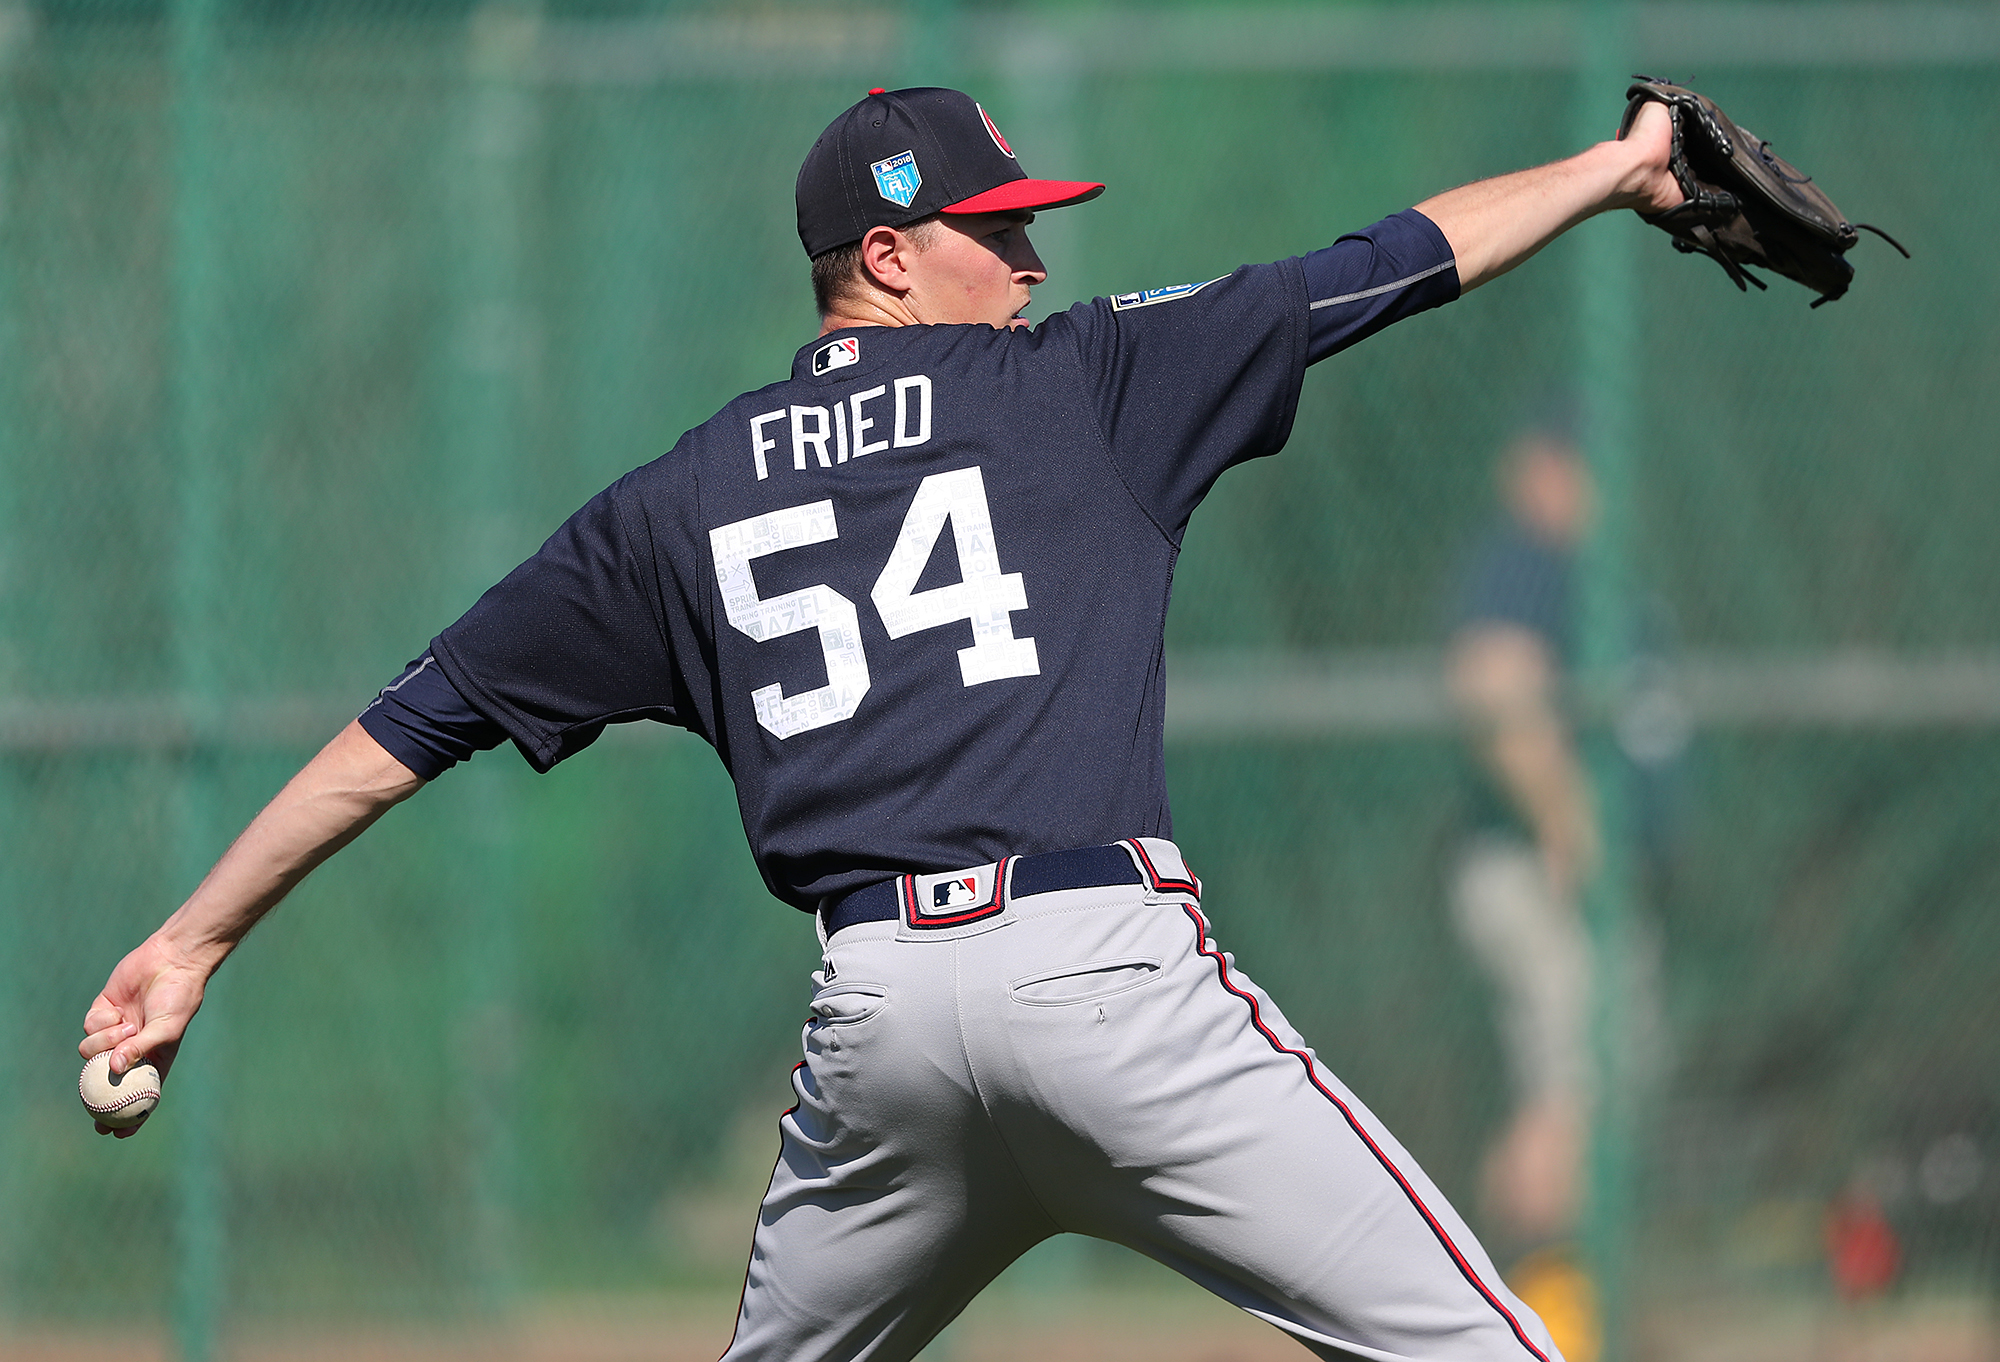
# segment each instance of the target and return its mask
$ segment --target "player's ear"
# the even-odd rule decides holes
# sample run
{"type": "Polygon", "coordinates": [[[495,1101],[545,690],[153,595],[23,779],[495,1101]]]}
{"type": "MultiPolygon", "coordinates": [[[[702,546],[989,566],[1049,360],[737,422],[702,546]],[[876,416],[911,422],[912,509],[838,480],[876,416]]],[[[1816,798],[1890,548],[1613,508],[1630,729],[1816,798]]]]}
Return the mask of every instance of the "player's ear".
{"type": "Polygon", "coordinates": [[[861,268],[865,278],[897,294],[908,292],[912,284],[909,274],[910,260],[916,252],[914,244],[910,238],[886,226],[875,226],[861,238],[861,268]]]}

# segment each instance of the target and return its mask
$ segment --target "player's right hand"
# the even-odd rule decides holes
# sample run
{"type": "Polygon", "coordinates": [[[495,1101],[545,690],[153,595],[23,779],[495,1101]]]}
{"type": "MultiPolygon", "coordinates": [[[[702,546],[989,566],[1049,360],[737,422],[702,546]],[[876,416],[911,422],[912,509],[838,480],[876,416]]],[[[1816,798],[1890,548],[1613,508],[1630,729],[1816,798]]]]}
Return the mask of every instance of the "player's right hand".
{"type": "MultiPolygon", "coordinates": [[[[84,1017],[85,1036],[78,1049],[85,1060],[110,1049],[112,1071],[120,1074],[144,1057],[155,1065],[165,1077],[187,1027],[202,1003],[208,971],[172,946],[157,932],[120,962],[84,1017]]],[[[137,1132],[138,1126],[114,1131],[100,1123],[96,1130],[124,1138],[137,1132]]]]}

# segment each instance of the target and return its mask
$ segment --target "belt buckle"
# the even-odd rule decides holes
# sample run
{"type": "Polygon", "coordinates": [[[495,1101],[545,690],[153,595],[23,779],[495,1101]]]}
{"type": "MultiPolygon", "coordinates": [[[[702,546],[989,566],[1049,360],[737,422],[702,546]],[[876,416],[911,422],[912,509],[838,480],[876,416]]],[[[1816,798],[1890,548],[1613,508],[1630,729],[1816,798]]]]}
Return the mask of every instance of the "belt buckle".
{"type": "Polygon", "coordinates": [[[1015,857],[1007,857],[997,863],[934,875],[903,875],[897,882],[899,901],[898,939],[910,941],[956,939],[996,929],[1013,921],[1005,891],[1015,857]]]}

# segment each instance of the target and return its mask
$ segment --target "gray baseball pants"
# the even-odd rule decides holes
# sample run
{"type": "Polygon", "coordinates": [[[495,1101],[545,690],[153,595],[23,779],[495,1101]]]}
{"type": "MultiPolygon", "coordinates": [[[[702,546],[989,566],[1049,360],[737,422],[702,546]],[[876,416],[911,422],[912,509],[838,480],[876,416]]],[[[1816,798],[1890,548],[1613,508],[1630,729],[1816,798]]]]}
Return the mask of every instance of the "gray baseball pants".
{"type": "Polygon", "coordinates": [[[1124,1244],[1167,1265],[1329,1358],[1560,1362],[1543,1324],[1506,1289],[1471,1233],[1388,1130],[1320,1063],[1270,1000],[1211,939],[1195,883],[1171,842],[1128,842],[1145,884],[1014,896],[993,890],[994,865],[916,879],[916,901],[927,904],[934,881],[970,879],[1000,910],[961,927],[921,929],[903,918],[848,926],[828,941],[794,1082],[798,1104],[781,1119],[782,1150],[759,1215],[738,1323],[724,1362],[900,1362],[913,1356],[1007,1265],[1043,1238],[1069,1231],[1124,1244]]]}

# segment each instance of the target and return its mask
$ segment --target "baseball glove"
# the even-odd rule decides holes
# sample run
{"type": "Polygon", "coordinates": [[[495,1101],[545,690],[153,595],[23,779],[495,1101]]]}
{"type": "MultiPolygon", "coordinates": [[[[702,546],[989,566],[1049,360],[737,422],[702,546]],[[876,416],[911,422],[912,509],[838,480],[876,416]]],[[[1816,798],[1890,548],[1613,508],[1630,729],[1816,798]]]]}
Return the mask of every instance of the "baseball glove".
{"type": "Polygon", "coordinates": [[[1704,254],[1717,261],[1740,290],[1767,285],[1745,268],[1753,266],[1784,275],[1818,292],[1813,308],[1843,296],[1855,272],[1844,255],[1858,241],[1858,227],[1882,237],[1907,258],[1909,253],[1889,235],[1867,224],[1850,224],[1825,194],[1806,176],[1769,150],[1769,143],[1736,124],[1707,97],[1654,77],[1638,76],[1627,91],[1629,102],[1618,135],[1623,139],[1647,101],[1665,104],[1674,119],[1670,167],[1687,201],[1644,220],[1669,233],[1677,251],[1704,254]]]}

